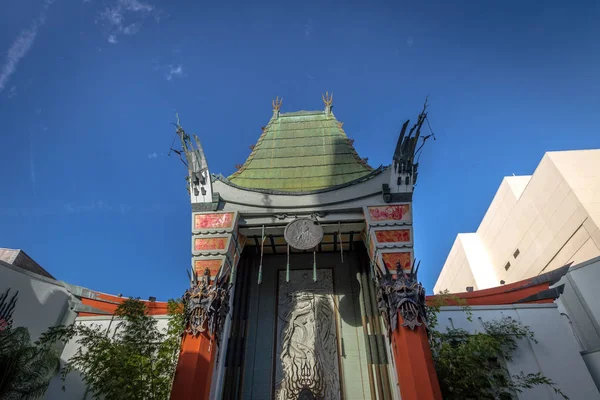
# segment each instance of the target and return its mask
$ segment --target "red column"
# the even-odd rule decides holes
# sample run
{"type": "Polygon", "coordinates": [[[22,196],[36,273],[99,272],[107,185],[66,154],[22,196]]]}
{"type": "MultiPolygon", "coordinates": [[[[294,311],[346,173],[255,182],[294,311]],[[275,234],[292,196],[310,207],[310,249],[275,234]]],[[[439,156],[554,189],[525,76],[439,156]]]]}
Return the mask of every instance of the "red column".
{"type": "Polygon", "coordinates": [[[426,330],[424,326],[419,326],[412,330],[407,327],[401,326],[403,322],[402,316],[398,312],[398,325],[392,334],[392,342],[396,368],[402,400],[442,400],[441,393],[427,336],[426,330]]]}
{"type": "Polygon", "coordinates": [[[210,343],[210,338],[207,331],[195,337],[191,334],[185,333],[182,340],[181,350],[177,366],[171,394],[171,400],[208,400],[210,395],[211,381],[217,348],[216,343],[210,343]]]}

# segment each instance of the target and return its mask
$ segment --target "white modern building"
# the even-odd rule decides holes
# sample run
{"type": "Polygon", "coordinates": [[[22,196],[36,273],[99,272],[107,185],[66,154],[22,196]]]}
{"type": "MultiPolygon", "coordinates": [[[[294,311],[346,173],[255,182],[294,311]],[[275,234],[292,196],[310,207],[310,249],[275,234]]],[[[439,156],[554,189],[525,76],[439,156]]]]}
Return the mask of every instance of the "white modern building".
{"type": "Polygon", "coordinates": [[[445,290],[456,292],[489,288],[530,278],[566,265],[582,263],[600,255],[600,149],[590,150],[547,152],[531,176],[510,176],[504,178],[477,231],[473,233],[460,233],[456,238],[434,288],[435,293],[445,290]]]}

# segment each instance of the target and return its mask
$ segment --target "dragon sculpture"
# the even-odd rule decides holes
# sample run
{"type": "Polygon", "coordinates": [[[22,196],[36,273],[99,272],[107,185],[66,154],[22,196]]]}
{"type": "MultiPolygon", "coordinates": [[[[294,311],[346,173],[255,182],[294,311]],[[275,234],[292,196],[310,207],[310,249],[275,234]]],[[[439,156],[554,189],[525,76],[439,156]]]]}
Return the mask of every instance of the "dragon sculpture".
{"type": "Polygon", "coordinates": [[[413,265],[410,271],[403,271],[400,264],[396,264],[397,278],[393,278],[386,266],[386,272],[380,279],[377,293],[378,307],[384,318],[390,333],[398,327],[398,312],[403,318],[402,326],[406,326],[412,330],[419,326],[427,326],[425,302],[425,290],[417,278],[418,266],[413,265]]]}
{"type": "Polygon", "coordinates": [[[195,275],[192,283],[192,287],[186,291],[183,297],[184,313],[187,328],[185,332],[195,336],[208,330],[209,335],[218,342],[229,308],[229,289],[223,280],[219,281],[215,279],[214,283],[211,284],[210,275],[210,271],[207,267],[203,276],[199,279],[195,275]]]}

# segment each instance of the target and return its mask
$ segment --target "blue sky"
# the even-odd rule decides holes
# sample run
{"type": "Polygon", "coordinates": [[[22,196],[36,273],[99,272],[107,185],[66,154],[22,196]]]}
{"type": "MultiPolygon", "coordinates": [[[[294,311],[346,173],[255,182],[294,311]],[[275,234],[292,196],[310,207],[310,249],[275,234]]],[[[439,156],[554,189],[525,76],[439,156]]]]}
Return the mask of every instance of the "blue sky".
{"type": "Polygon", "coordinates": [[[175,109],[180,113],[183,126],[201,137],[212,173],[230,174],[246,157],[271,115],[271,98],[284,96],[282,111],[322,108],[321,93],[333,90],[335,112],[358,151],[372,166],[389,165],[400,127],[406,118],[414,119],[429,94],[430,120],[438,141],[429,142],[422,157],[414,204],[416,255],[421,261],[421,278],[430,292],[457,233],[475,231],[504,175],[532,173],[545,151],[600,147],[600,77],[600,7],[598,2],[459,2],[391,2],[351,5],[326,1],[233,3],[138,0],[24,0],[4,6],[0,18],[0,167],[0,247],[22,248],[60,280],[110,293],[165,299],[179,296],[187,285],[185,271],[190,263],[190,208],[182,166],[177,158],[166,156],[172,141],[175,109]]]}

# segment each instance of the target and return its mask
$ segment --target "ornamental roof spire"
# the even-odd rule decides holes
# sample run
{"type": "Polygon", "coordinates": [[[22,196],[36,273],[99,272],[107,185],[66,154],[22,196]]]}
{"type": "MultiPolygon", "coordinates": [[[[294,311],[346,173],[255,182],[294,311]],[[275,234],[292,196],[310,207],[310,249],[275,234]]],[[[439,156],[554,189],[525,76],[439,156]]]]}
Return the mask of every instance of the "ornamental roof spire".
{"type": "Polygon", "coordinates": [[[212,199],[212,183],[206,157],[199,139],[195,134],[188,135],[180,124],[179,116],[176,112],[176,134],[180,139],[182,147],[181,152],[172,148],[170,152],[172,151],[179,155],[180,158],[188,170],[188,175],[186,179],[188,182],[188,189],[193,203],[200,202],[210,202],[212,199]]]}
{"type": "Polygon", "coordinates": [[[333,91],[330,96],[327,90],[327,92],[322,97],[323,101],[325,105],[325,112],[328,117],[332,115],[333,91]]]}
{"type": "Polygon", "coordinates": [[[280,110],[283,98],[279,99],[278,95],[277,98],[272,101],[273,111],[273,119],[277,119],[278,118],[280,114],[280,110]]]}

